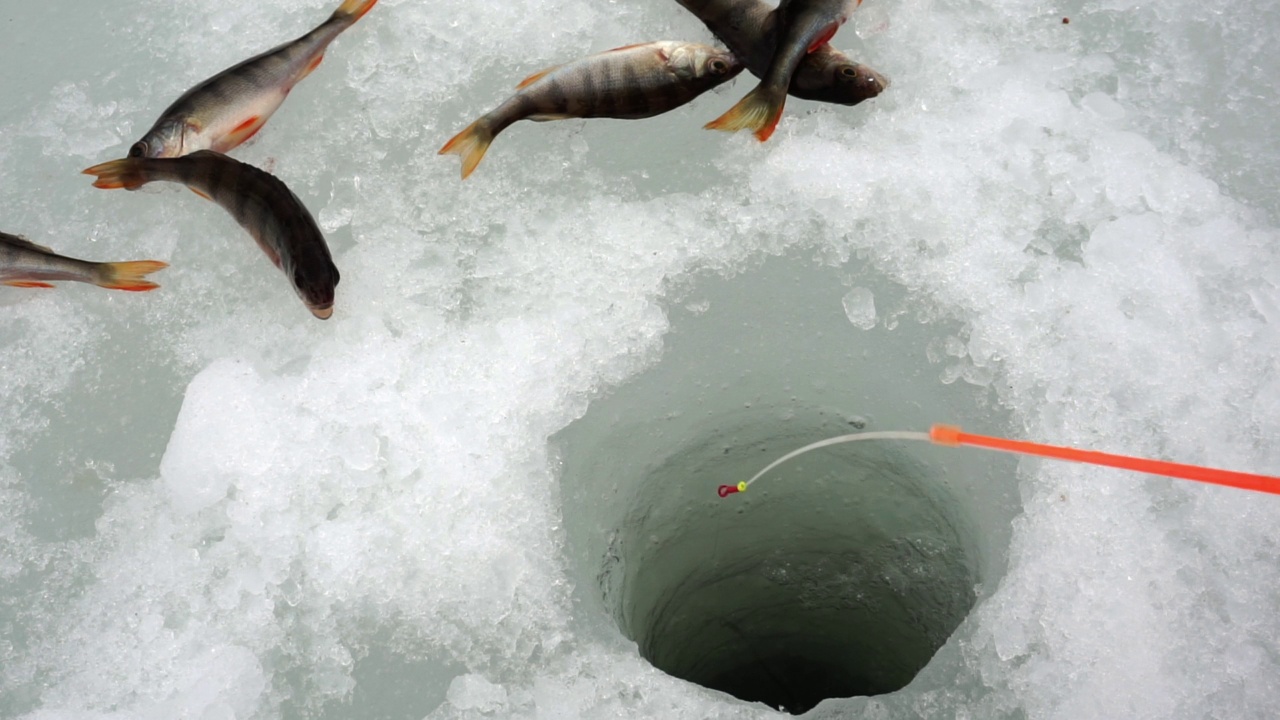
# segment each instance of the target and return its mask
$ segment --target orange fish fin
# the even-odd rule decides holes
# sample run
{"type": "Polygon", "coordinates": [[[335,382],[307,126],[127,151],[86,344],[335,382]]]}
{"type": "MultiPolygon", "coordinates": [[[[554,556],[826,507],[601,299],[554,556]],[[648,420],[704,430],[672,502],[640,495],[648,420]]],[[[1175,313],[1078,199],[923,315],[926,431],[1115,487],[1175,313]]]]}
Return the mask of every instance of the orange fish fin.
{"type": "Polygon", "coordinates": [[[447,142],[441,149],[438,154],[455,154],[462,157],[461,177],[465,180],[475,169],[485,154],[494,137],[487,125],[482,124],[482,120],[477,120],[447,142]]]}
{"type": "Polygon", "coordinates": [[[254,128],[255,125],[260,125],[261,117],[256,115],[249,118],[234,128],[231,132],[232,135],[254,128]]]}
{"type": "Polygon", "coordinates": [[[51,289],[55,287],[47,283],[35,281],[15,280],[5,281],[0,283],[7,286],[22,288],[46,288],[51,289]]]}
{"type": "Polygon", "coordinates": [[[376,4],[377,0],[345,0],[333,14],[349,17],[352,17],[351,22],[357,21],[365,14],[376,4]]]}
{"type": "Polygon", "coordinates": [[[706,129],[734,132],[745,129],[753,131],[758,140],[764,142],[772,135],[780,119],[785,103],[785,93],[779,98],[767,92],[761,86],[756,88],[720,117],[704,125],[706,129]]]}
{"type": "Polygon", "coordinates": [[[652,49],[658,57],[661,62],[666,62],[670,59],[665,51],[656,43],[641,43],[631,44],[610,49],[603,53],[620,52],[639,48],[652,46],[652,49]]]}
{"type": "Polygon", "coordinates": [[[233,148],[247,141],[255,135],[262,127],[265,123],[265,118],[255,115],[250,117],[235,127],[228,133],[224,142],[218,145],[224,145],[229,149],[233,148]]]}
{"type": "Polygon", "coordinates": [[[188,186],[189,190],[198,196],[204,199],[209,201],[213,201],[211,196],[200,190],[193,187],[188,186]]]}
{"type": "Polygon", "coordinates": [[[149,181],[141,167],[143,160],[139,158],[127,158],[103,163],[86,169],[81,173],[96,176],[94,187],[106,189],[135,189],[145,184],[149,181]]]}
{"type": "Polygon", "coordinates": [[[102,263],[103,277],[97,284],[104,288],[136,292],[153,290],[160,286],[144,279],[146,275],[168,267],[168,264],[160,261],[129,261],[125,262],[102,263]]]}
{"type": "Polygon", "coordinates": [[[614,52],[623,51],[644,46],[651,43],[637,43],[635,44],[631,44],[614,48],[604,52],[614,52]]]}
{"type": "Polygon", "coordinates": [[[304,70],[298,80],[300,80],[306,77],[314,71],[322,62],[325,54],[321,53],[312,60],[304,70]]]}
{"type": "Polygon", "coordinates": [[[840,26],[840,22],[834,22],[822,30],[822,31],[809,46],[806,52],[811,53],[831,40],[838,30],[840,26]]]}
{"type": "Polygon", "coordinates": [[[773,116],[772,120],[762,127],[753,133],[759,142],[766,142],[774,133],[782,115],[782,109],[780,108],[773,116]]]}
{"type": "Polygon", "coordinates": [[[526,78],[517,85],[515,89],[522,89],[536,82],[562,66],[558,65],[553,67],[545,69],[526,78]]]}
{"type": "Polygon", "coordinates": [[[266,123],[261,123],[247,134],[241,142],[246,142],[254,137],[261,129],[266,123]]]}

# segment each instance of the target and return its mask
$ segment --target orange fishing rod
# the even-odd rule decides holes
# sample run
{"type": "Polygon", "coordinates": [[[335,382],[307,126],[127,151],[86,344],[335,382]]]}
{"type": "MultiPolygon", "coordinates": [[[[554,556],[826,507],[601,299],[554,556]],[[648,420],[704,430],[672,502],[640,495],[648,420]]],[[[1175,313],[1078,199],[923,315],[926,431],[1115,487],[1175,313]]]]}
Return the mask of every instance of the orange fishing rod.
{"type": "Polygon", "coordinates": [[[770,470],[793,458],[819,448],[849,442],[871,440],[897,440],[926,441],[946,447],[968,446],[1010,453],[1043,457],[1104,466],[1205,483],[1280,495],[1280,477],[1253,474],[1072,448],[968,433],[963,432],[960,427],[948,425],[934,425],[929,433],[915,432],[874,432],[845,435],[816,442],[793,451],[776,460],[747,481],[732,485],[720,485],[718,492],[721,497],[745,491],[754,482],[770,470]]]}

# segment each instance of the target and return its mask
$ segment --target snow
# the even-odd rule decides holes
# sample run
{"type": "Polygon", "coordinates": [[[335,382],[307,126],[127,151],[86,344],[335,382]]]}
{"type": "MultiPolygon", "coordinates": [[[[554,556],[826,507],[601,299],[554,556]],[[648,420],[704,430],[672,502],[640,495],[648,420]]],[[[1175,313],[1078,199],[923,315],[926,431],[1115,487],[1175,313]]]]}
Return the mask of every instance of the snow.
{"type": "MultiPolygon", "coordinates": [[[[0,294],[0,716],[38,718],[443,718],[772,717],[774,712],[670,677],[651,667],[601,612],[579,554],[593,551],[567,535],[564,476],[548,441],[601,401],[662,364],[681,323],[717,313],[698,288],[774,276],[777,285],[738,287],[767,299],[811,296],[840,329],[809,338],[838,384],[844,345],[895,332],[903,358],[931,369],[907,378],[915,396],[973,397],[966,421],[1029,439],[1257,472],[1280,472],[1280,200],[1280,148],[1274,132],[1280,68],[1270,48],[1280,17],[1269,0],[864,2],[872,19],[839,33],[834,44],[894,79],[885,95],[853,109],[793,101],[769,144],[701,130],[749,88],[745,78],[653,121],[522,123],[504,132],[468,182],[437,148],[533,71],[612,46],[664,38],[707,40],[706,30],[674,2],[527,0],[500,3],[383,1],[341,38],[238,159],[272,168],[321,220],[342,275],[333,320],[317,322],[225,211],[184,191],[95,191],[79,169],[122,155],[168,103],[207,75],[308,29],[333,10],[325,0],[268,0],[249,4],[140,0],[91,5],[55,0],[0,9],[6,102],[0,108],[1,228],[81,258],[167,260],[158,292],[126,295],[81,285],[0,294]],[[759,274],[774,261],[805,271],[759,274]]],[[[1015,470],[1020,513],[974,523],[1006,553],[972,613],[918,681],[893,695],[824,703],[814,717],[1229,718],[1268,716],[1280,702],[1279,504],[1264,496],[1086,467],[1024,461],[1015,470]]]]}

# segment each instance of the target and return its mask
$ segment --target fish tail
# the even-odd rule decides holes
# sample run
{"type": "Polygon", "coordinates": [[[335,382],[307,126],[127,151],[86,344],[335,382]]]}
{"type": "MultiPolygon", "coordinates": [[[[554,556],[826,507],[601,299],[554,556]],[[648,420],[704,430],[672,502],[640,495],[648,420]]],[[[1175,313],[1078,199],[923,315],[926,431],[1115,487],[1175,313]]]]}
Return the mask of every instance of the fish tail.
{"type": "Polygon", "coordinates": [[[128,291],[147,291],[159,288],[157,284],[143,279],[147,275],[167,267],[168,263],[148,260],[138,261],[100,263],[98,277],[94,284],[104,288],[128,291]]]}
{"type": "Polygon", "coordinates": [[[131,190],[139,187],[150,181],[139,158],[126,158],[96,165],[84,170],[82,174],[93,175],[97,178],[92,184],[96,187],[106,189],[126,188],[131,190]]]}
{"type": "Polygon", "coordinates": [[[745,129],[751,130],[759,141],[764,142],[772,135],[780,119],[785,104],[786,92],[778,93],[762,84],[753,90],[722,116],[708,123],[704,127],[709,129],[733,132],[745,129]]]}
{"type": "Polygon", "coordinates": [[[465,179],[471,174],[484,156],[494,138],[494,134],[488,124],[481,118],[470,125],[451,139],[440,149],[439,154],[455,154],[462,157],[461,177],[465,179]]]}
{"type": "Polygon", "coordinates": [[[351,23],[358,21],[365,14],[376,4],[377,0],[345,0],[334,13],[334,17],[339,17],[351,23]]]}

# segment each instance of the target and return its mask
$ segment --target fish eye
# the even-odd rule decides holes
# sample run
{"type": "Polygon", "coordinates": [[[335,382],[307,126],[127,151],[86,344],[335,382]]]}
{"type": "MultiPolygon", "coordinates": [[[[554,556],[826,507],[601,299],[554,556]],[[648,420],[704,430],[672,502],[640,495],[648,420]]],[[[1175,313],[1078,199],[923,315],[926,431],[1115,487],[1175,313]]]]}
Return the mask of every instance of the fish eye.
{"type": "Polygon", "coordinates": [[[728,63],[721,59],[716,59],[709,61],[709,68],[710,72],[716,75],[721,75],[726,73],[729,68],[728,63]]]}
{"type": "Polygon", "coordinates": [[[131,147],[128,153],[128,157],[135,158],[147,157],[148,147],[146,143],[140,140],[131,147]]]}
{"type": "Polygon", "coordinates": [[[840,70],[840,74],[843,78],[850,79],[855,79],[857,76],[857,71],[855,67],[845,65],[840,70]]]}

